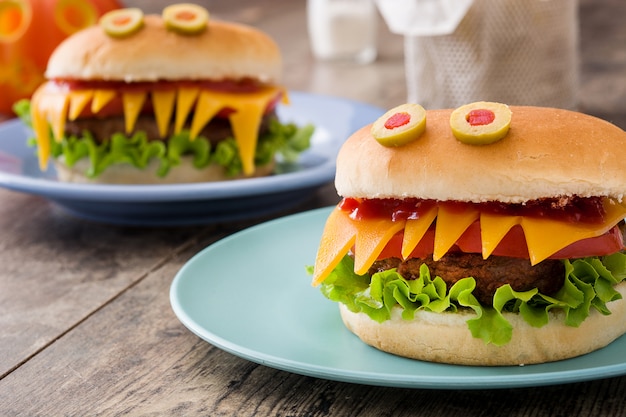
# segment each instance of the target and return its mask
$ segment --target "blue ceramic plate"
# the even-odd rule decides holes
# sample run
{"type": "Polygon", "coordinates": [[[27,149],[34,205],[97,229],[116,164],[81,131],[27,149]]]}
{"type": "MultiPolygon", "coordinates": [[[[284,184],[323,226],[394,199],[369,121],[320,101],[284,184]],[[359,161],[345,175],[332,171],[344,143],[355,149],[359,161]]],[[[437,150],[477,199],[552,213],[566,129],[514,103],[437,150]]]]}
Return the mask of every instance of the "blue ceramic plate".
{"type": "Polygon", "coordinates": [[[546,364],[504,367],[477,367],[437,364],[402,358],[379,351],[363,343],[343,326],[336,304],[324,298],[317,288],[310,286],[311,279],[304,267],[313,263],[322,230],[331,208],[325,208],[289,216],[256,226],[230,236],[210,246],[191,259],[179,272],[171,284],[170,301],[175,314],[186,327],[201,338],[230,353],[260,364],[295,373],[327,379],[364,384],[412,388],[457,389],[505,388],[550,385],[604,378],[626,374],[626,336],[595,352],[576,358],[546,364]],[[245,263],[240,260],[245,253],[245,263]]]}
{"type": "Polygon", "coordinates": [[[379,117],[384,112],[380,108],[344,99],[290,91],[291,106],[279,106],[278,113],[282,121],[292,121],[300,125],[312,123],[316,126],[311,148],[302,154],[297,164],[281,167],[285,173],[268,177],[209,183],[163,185],[128,185],[74,184],[58,182],[53,168],[43,174],[39,169],[33,149],[27,146],[26,140],[28,132],[18,119],[0,124],[0,186],[10,189],[42,196],[57,203],[78,216],[110,223],[145,225],[173,225],[209,223],[253,217],[280,211],[298,204],[310,196],[315,189],[334,179],[336,154],[343,141],[357,129],[379,117]]]}

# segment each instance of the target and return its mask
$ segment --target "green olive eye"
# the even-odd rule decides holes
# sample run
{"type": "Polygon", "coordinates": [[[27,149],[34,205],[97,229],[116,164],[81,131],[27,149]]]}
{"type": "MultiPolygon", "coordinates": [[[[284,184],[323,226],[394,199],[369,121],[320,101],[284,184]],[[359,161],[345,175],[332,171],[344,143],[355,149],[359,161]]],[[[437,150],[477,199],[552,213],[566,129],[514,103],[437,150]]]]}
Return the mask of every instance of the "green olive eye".
{"type": "Polygon", "coordinates": [[[168,28],[181,33],[188,34],[194,34],[203,31],[207,26],[209,18],[209,13],[205,8],[194,4],[175,4],[165,8],[162,13],[162,16],[168,28]]]}
{"type": "Polygon", "coordinates": [[[143,25],[143,12],[138,8],[127,8],[121,9],[113,10],[105,14],[100,18],[99,23],[100,25],[109,36],[116,37],[123,37],[134,33],[140,29],[143,25]]]}
{"type": "Polygon", "coordinates": [[[425,131],[426,125],[426,112],[423,107],[417,104],[403,104],[390,110],[374,122],[371,129],[372,136],[383,146],[392,147],[402,146],[415,140],[425,131]]]}
{"type": "Polygon", "coordinates": [[[512,113],[508,106],[504,104],[491,102],[474,102],[460,107],[454,110],[450,117],[450,126],[455,137],[460,141],[467,144],[478,145],[484,145],[493,143],[505,137],[509,131],[512,113]]]}

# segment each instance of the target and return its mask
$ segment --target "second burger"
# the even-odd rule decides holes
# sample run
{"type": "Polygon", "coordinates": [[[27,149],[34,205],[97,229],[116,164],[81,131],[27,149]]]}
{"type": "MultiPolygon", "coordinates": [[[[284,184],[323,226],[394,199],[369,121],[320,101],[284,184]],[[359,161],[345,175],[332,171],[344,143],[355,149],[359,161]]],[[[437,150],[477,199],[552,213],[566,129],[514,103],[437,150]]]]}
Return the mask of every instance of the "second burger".
{"type": "Polygon", "coordinates": [[[210,181],[270,175],[278,158],[293,160],[308,147],[314,127],[280,123],[275,111],[278,102],[288,102],[286,89],[278,84],[282,69],[281,53],[275,42],[263,32],[247,26],[210,19],[206,9],[192,4],[178,4],[166,8],[161,15],[145,15],[137,8],[118,9],[102,17],[99,24],[75,34],[60,45],[51,56],[46,73],[48,80],[34,94],[31,100],[17,103],[16,113],[33,125],[40,165],[45,170],[51,157],[61,181],[116,183],[172,183],[210,181]]]}

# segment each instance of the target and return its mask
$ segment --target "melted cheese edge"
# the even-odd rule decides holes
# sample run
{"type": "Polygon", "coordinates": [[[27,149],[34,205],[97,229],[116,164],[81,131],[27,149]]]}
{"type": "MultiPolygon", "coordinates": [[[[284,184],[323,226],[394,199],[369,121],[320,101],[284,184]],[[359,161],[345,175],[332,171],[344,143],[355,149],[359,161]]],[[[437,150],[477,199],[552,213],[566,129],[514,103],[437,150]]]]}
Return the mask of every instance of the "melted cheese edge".
{"type": "Polygon", "coordinates": [[[482,251],[483,258],[488,258],[511,228],[516,225],[520,225],[524,231],[531,263],[535,265],[567,246],[580,240],[599,236],[607,232],[620,221],[626,217],[626,204],[608,198],[603,201],[606,212],[602,224],[571,223],[532,217],[485,214],[475,210],[458,211],[449,209],[444,205],[434,207],[418,219],[394,222],[390,220],[372,219],[353,220],[348,213],[336,207],[331,213],[325,225],[315,262],[312,283],[315,286],[323,282],[346,254],[354,245],[355,267],[354,273],[365,274],[380,254],[393,235],[404,229],[404,234],[401,253],[405,259],[410,255],[432,223],[436,221],[433,259],[440,259],[474,221],[479,220],[481,227],[482,251]]]}
{"type": "Polygon", "coordinates": [[[183,128],[191,113],[193,112],[190,129],[191,139],[195,139],[199,133],[221,109],[228,108],[233,110],[229,117],[234,137],[239,149],[244,173],[249,176],[254,173],[254,159],[258,138],[258,130],[264,113],[269,104],[281,93],[283,103],[289,103],[285,88],[275,86],[265,87],[253,93],[233,93],[200,89],[195,87],[180,87],[175,90],[164,90],[121,92],[109,89],[86,89],[67,92],[56,89],[52,83],[45,83],[36,90],[31,99],[31,118],[39,149],[39,165],[42,170],[46,170],[50,153],[50,133],[59,142],[63,136],[66,121],[78,118],[82,111],[89,105],[92,112],[96,114],[115,98],[121,95],[125,122],[125,134],[133,131],[138,117],[149,94],[154,108],[155,117],[160,136],[165,137],[173,123],[175,133],[179,133],[183,128]]]}

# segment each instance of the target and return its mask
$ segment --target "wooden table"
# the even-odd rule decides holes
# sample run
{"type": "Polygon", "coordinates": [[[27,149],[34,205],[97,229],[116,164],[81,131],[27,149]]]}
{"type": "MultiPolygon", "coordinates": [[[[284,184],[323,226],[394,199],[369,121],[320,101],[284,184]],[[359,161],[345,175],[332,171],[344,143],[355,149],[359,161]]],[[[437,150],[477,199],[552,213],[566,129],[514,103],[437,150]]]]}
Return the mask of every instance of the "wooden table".
{"type": "MultiPolygon", "coordinates": [[[[626,415],[626,376],[539,388],[480,390],[449,390],[402,389],[337,382],[289,373],[253,363],[225,352],[196,337],[177,320],[169,304],[169,288],[175,274],[196,252],[232,233],[264,220],[268,217],[234,223],[181,227],[138,227],[105,225],[76,218],[42,198],[0,189],[0,415],[49,416],[120,415],[291,416],[401,416],[416,415],[449,416],[517,416],[626,415]]],[[[388,108],[404,101],[404,78],[401,40],[381,26],[380,58],[371,66],[341,65],[317,62],[311,57],[306,31],[305,2],[301,0],[265,1],[242,0],[225,2],[207,1],[214,15],[255,25],[274,36],[285,53],[285,84],[291,89],[345,97],[388,108]]],[[[581,0],[581,47],[582,53],[581,108],[587,112],[604,116],[626,128],[626,48],[625,3],[620,0],[581,0]]],[[[330,183],[289,213],[333,204],[338,199],[330,183]]]]}

